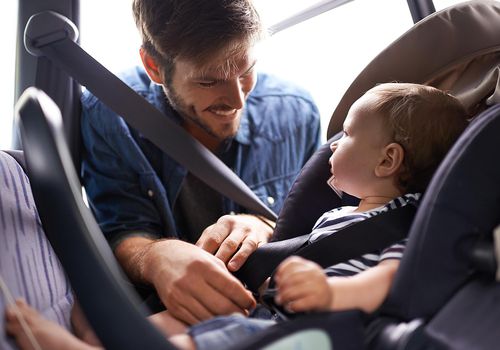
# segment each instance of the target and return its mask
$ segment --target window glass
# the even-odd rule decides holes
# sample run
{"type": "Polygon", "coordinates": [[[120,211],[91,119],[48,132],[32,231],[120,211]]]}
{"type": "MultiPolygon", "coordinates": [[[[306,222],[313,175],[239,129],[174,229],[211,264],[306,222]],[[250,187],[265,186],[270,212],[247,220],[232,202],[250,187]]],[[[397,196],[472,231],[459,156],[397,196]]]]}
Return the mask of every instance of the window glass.
{"type": "Polygon", "coordinates": [[[0,81],[0,149],[7,149],[11,148],[14,99],[15,57],[15,51],[17,8],[17,1],[4,1],[2,4],[2,10],[0,13],[0,31],[2,34],[2,50],[0,66],[0,77],[2,77],[0,81]]]}
{"type": "MultiPolygon", "coordinates": [[[[406,1],[396,0],[355,0],[273,35],[263,47],[260,63],[261,70],[271,72],[300,84],[310,91],[320,110],[323,130],[326,131],[330,117],[343,94],[360,71],[383,49],[412,26],[412,19],[406,1]]],[[[279,14],[292,3],[285,0],[279,1],[256,0],[265,21],[270,22],[266,15],[279,14]]],[[[282,19],[274,17],[274,21],[282,19]]],[[[301,1],[304,5],[308,1],[301,1]]]]}
{"type": "Polygon", "coordinates": [[[105,1],[97,0],[85,0],[80,2],[81,9],[80,12],[80,43],[83,48],[108,69],[115,73],[119,72],[134,65],[141,64],[139,54],[140,38],[133,19],[132,10],[132,0],[109,0],[105,1]]]}

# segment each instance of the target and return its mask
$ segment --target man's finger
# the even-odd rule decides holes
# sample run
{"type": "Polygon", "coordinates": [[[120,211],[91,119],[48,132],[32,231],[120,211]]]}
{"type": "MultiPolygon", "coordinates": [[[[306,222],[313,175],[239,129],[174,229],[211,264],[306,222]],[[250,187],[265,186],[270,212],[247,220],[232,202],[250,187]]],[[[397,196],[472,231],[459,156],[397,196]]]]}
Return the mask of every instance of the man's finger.
{"type": "MultiPolygon", "coordinates": [[[[169,313],[176,318],[190,325],[193,325],[198,323],[204,319],[200,317],[195,316],[192,312],[183,306],[181,305],[176,305],[176,307],[172,308],[168,308],[168,305],[167,308],[169,313]]],[[[205,318],[205,319],[209,319],[210,318],[205,318]]]]}
{"type": "Polygon", "coordinates": [[[219,274],[214,274],[213,278],[207,279],[207,281],[211,286],[217,290],[223,295],[234,303],[240,308],[246,310],[255,307],[256,303],[251,293],[245,288],[241,282],[229,273],[221,273],[219,274]]]}
{"type": "Polygon", "coordinates": [[[200,288],[195,291],[194,296],[196,298],[214,315],[226,315],[234,313],[241,313],[245,314],[246,310],[235,303],[230,299],[226,296],[210,285],[204,281],[200,284],[200,288]]]}
{"type": "Polygon", "coordinates": [[[237,252],[241,244],[245,237],[244,231],[240,230],[234,230],[222,243],[219,248],[215,256],[221,260],[226,264],[232,256],[237,252]]]}
{"type": "Polygon", "coordinates": [[[198,241],[196,245],[208,252],[214,254],[218,251],[220,246],[231,232],[229,224],[225,221],[220,221],[204,230],[198,241]]]}
{"type": "Polygon", "coordinates": [[[229,262],[227,266],[230,271],[234,272],[238,270],[245,262],[252,253],[258,248],[259,242],[257,242],[255,237],[248,237],[242,244],[240,248],[229,262]]]}
{"type": "Polygon", "coordinates": [[[178,290],[174,291],[168,300],[162,300],[171,314],[185,322],[192,324],[214,317],[215,315],[205,307],[203,302],[198,299],[198,290],[200,286],[196,286],[196,289],[190,291],[182,290],[178,290]]]}

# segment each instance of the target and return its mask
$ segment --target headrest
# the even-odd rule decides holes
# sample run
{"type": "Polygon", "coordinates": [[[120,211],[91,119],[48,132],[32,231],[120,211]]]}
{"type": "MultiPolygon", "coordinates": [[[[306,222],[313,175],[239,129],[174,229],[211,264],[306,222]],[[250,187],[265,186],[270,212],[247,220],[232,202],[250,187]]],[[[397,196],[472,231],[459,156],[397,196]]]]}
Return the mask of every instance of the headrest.
{"type": "Polygon", "coordinates": [[[491,151],[500,149],[500,103],[486,111],[468,127],[449,152],[436,172],[422,200],[410,232],[408,244],[389,296],[383,308],[386,312],[401,319],[428,318],[435,314],[444,304],[471,275],[472,269],[467,258],[479,238],[483,235],[491,235],[494,227],[500,222],[500,162],[490,156],[491,151]]]}
{"type": "Polygon", "coordinates": [[[327,139],[341,130],[343,122],[351,105],[368,90],[377,84],[388,82],[407,82],[431,85],[449,92],[458,97],[473,116],[480,108],[476,105],[485,103],[490,105],[500,102],[500,81],[499,76],[500,54],[500,5],[499,1],[483,0],[475,0],[456,5],[430,15],[419,22],[383,51],[362,71],[348,89],[335,110],[329,123],[327,139]]]}

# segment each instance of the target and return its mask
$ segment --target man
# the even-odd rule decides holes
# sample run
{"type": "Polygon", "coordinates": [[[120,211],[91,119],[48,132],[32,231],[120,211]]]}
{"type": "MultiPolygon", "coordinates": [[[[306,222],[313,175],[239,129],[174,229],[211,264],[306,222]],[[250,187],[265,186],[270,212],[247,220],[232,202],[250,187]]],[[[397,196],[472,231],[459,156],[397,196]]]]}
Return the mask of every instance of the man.
{"type": "MultiPolygon", "coordinates": [[[[318,110],[306,92],[267,75],[256,75],[255,45],[262,36],[262,28],[257,14],[249,0],[135,0],[133,4],[135,20],[143,40],[140,53],[145,70],[136,69],[125,74],[123,80],[215,154],[238,174],[275,212],[279,211],[295,176],[319,144],[319,119],[318,110]]],[[[246,313],[255,303],[253,297],[229,271],[236,271],[259,244],[267,241],[272,232],[273,223],[256,215],[246,214],[243,208],[209,188],[141,135],[88,92],[83,95],[82,132],[85,149],[82,171],[84,183],[91,206],[120,263],[133,281],[154,286],[161,300],[174,316],[190,324],[221,314],[236,312],[246,313]]]]}

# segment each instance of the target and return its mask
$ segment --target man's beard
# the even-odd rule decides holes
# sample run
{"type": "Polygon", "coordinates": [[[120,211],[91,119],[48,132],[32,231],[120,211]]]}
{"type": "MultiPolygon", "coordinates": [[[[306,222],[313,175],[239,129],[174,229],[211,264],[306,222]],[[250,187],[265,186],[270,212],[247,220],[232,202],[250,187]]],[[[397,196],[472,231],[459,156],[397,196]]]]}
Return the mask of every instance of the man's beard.
{"type": "Polygon", "coordinates": [[[183,122],[190,122],[194,124],[205,132],[209,135],[221,141],[225,141],[234,138],[236,132],[231,133],[231,135],[222,136],[217,134],[196,112],[193,106],[189,106],[175,91],[172,87],[168,87],[168,88],[164,86],[163,89],[166,96],[170,104],[175,111],[177,111],[180,116],[183,120],[183,122]]]}

